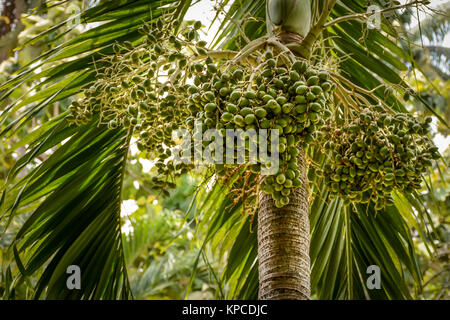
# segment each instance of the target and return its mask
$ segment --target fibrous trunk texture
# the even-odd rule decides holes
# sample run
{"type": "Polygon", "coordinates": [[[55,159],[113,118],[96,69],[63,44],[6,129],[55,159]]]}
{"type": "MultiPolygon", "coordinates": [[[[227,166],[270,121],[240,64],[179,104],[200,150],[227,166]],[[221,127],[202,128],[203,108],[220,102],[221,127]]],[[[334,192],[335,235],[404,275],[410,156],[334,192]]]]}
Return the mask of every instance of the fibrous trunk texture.
{"type": "Polygon", "coordinates": [[[259,270],[259,300],[303,300],[310,299],[310,264],[309,253],[310,237],[308,191],[308,185],[306,173],[306,160],[304,150],[300,148],[299,162],[300,178],[302,182],[302,186],[291,193],[289,204],[281,209],[276,207],[271,195],[260,192],[259,197],[260,205],[258,215],[258,248],[259,270]]]}

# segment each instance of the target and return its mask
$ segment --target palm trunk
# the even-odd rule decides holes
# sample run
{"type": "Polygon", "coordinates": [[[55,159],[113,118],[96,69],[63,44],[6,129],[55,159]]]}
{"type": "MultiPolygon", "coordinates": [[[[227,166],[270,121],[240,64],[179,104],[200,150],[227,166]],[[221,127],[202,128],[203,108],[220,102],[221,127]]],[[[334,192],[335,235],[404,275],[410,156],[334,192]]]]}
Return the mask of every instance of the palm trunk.
{"type": "Polygon", "coordinates": [[[287,299],[304,300],[310,299],[310,266],[309,251],[310,237],[309,218],[308,185],[306,170],[305,152],[300,148],[299,163],[300,177],[303,185],[290,194],[290,204],[280,209],[275,206],[271,195],[260,192],[259,197],[260,205],[258,215],[258,248],[259,270],[259,299],[266,300],[283,300],[287,299]]]}

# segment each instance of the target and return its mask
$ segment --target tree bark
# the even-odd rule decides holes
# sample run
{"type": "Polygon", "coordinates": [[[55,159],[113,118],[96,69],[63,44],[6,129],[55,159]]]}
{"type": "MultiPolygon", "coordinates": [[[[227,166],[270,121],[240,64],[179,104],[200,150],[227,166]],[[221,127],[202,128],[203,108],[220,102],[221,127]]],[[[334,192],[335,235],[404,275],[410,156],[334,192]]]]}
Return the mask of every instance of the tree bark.
{"type": "Polygon", "coordinates": [[[272,196],[261,191],[259,195],[258,230],[259,287],[259,300],[310,300],[310,263],[309,252],[310,238],[309,215],[308,186],[306,161],[304,149],[300,149],[299,162],[300,178],[303,186],[294,190],[290,196],[290,203],[282,208],[276,208],[272,196]]]}
{"type": "Polygon", "coordinates": [[[19,34],[24,28],[20,20],[21,14],[26,11],[27,5],[24,0],[8,0],[7,2],[3,1],[2,11],[0,13],[0,63],[8,58],[12,54],[12,50],[17,44],[18,40],[17,38],[19,34]]]}

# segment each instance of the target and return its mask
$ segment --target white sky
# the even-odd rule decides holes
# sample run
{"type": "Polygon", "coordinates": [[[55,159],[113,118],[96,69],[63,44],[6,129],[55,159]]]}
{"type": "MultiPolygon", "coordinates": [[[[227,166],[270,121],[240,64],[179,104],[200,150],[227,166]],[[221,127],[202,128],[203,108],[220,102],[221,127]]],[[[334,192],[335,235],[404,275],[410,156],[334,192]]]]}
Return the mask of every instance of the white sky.
{"type": "MultiPolygon", "coordinates": [[[[430,4],[430,7],[434,9],[445,3],[449,2],[449,0],[432,0],[430,4]]],[[[450,47],[450,34],[447,34],[443,41],[442,46],[449,47],[450,47]]],[[[421,22],[425,18],[429,15],[429,11],[428,13],[419,11],[419,18],[421,22]]],[[[413,27],[417,26],[418,22],[417,18],[415,15],[412,20],[412,27],[413,27]]],[[[403,0],[402,3],[406,2],[407,1],[403,0]]],[[[426,41],[426,39],[424,39],[424,44],[426,41]]]]}

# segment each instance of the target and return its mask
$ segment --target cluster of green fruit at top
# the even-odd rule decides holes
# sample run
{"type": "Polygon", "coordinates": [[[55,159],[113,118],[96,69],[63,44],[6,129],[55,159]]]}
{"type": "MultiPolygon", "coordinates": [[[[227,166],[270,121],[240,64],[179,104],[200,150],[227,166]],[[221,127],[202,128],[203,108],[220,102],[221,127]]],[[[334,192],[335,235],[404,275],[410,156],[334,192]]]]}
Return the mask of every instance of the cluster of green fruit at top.
{"type": "MultiPolygon", "coordinates": [[[[81,125],[98,116],[100,124],[106,124],[110,129],[131,128],[139,138],[137,144],[140,151],[147,151],[150,158],[155,159],[158,175],[153,178],[154,185],[164,191],[173,185],[173,179],[194,168],[193,161],[186,163],[174,163],[171,158],[176,142],[171,138],[175,129],[187,129],[195,135],[195,123],[201,121],[201,133],[208,129],[217,129],[224,137],[227,129],[278,129],[280,137],[277,150],[271,150],[269,142],[269,152],[277,151],[280,155],[279,172],[264,179],[261,187],[264,192],[271,194],[277,206],[281,207],[289,204],[289,195],[292,189],[301,185],[297,161],[298,147],[313,142],[317,130],[324,125],[324,121],[331,116],[330,105],[335,84],[330,81],[328,72],[311,66],[302,60],[293,61],[284,53],[273,54],[274,48],[269,47],[264,51],[253,52],[252,58],[257,64],[247,62],[238,64],[232,60],[218,61],[205,49],[205,43],[198,40],[198,30],[202,24],[198,22],[182,26],[177,21],[165,26],[160,20],[154,24],[145,24],[139,30],[146,38],[145,42],[137,45],[129,42],[117,43],[113,46],[114,54],[108,55],[97,61],[97,81],[84,91],[84,98],[73,102],[69,109],[73,112],[67,117],[70,122],[81,125]]],[[[267,159],[261,158],[248,168],[258,174],[263,166],[273,166],[267,159]]],[[[220,175],[225,173],[229,165],[216,164],[213,169],[220,175]]],[[[204,149],[213,141],[203,141],[204,149]]],[[[194,152],[194,143],[190,147],[194,152]]]]}
{"type": "Polygon", "coordinates": [[[328,150],[329,159],[322,170],[316,172],[322,174],[332,197],[339,196],[348,202],[359,203],[372,203],[377,211],[393,204],[392,191],[396,189],[408,193],[420,188],[422,179],[421,175],[432,165],[432,161],[440,158],[438,149],[428,136],[432,118],[428,117],[421,121],[409,114],[401,113],[395,113],[379,105],[366,108],[348,124],[343,120],[325,126],[320,139],[324,142],[324,148],[328,150]]]}
{"type": "Polygon", "coordinates": [[[77,101],[73,101],[67,119],[71,124],[82,125],[95,119],[112,130],[123,128],[132,130],[134,134],[139,136],[137,144],[140,151],[150,150],[149,158],[159,160],[156,164],[158,174],[153,179],[153,185],[167,195],[167,189],[175,186],[174,179],[192,169],[193,165],[167,163],[167,159],[171,157],[171,149],[174,145],[172,138],[173,130],[185,127],[186,119],[190,114],[185,105],[178,102],[186,93],[186,79],[192,78],[197,59],[206,56],[205,41],[198,40],[198,30],[202,27],[200,22],[182,24],[176,20],[167,24],[158,19],[155,23],[142,25],[138,30],[144,41],[133,43],[126,41],[114,44],[112,53],[104,56],[95,63],[97,74],[96,80],[83,90],[84,97],[77,101]]]}
{"type": "MultiPolygon", "coordinates": [[[[266,176],[261,185],[262,191],[272,195],[277,207],[283,207],[289,203],[289,196],[293,188],[301,187],[300,173],[298,166],[299,147],[314,141],[316,131],[324,125],[326,119],[332,115],[328,105],[332,103],[332,92],[335,85],[329,81],[329,72],[309,66],[305,61],[298,60],[286,66],[280,56],[276,56],[269,50],[260,55],[257,67],[241,67],[233,66],[221,68],[207,59],[204,65],[198,65],[197,74],[194,78],[194,84],[187,88],[189,97],[186,106],[191,114],[186,120],[189,130],[194,130],[195,120],[202,120],[204,130],[215,128],[225,138],[227,129],[238,130],[278,129],[279,141],[276,150],[271,150],[269,142],[269,152],[279,152],[278,172],[274,175],[266,176]]],[[[252,172],[259,173],[264,166],[268,169],[275,164],[261,156],[264,152],[259,151],[260,158],[249,167],[252,172]]],[[[215,165],[218,174],[224,173],[225,165],[215,165]]],[[[205,148],[209,142],[205,141],[205,148]]]]}

